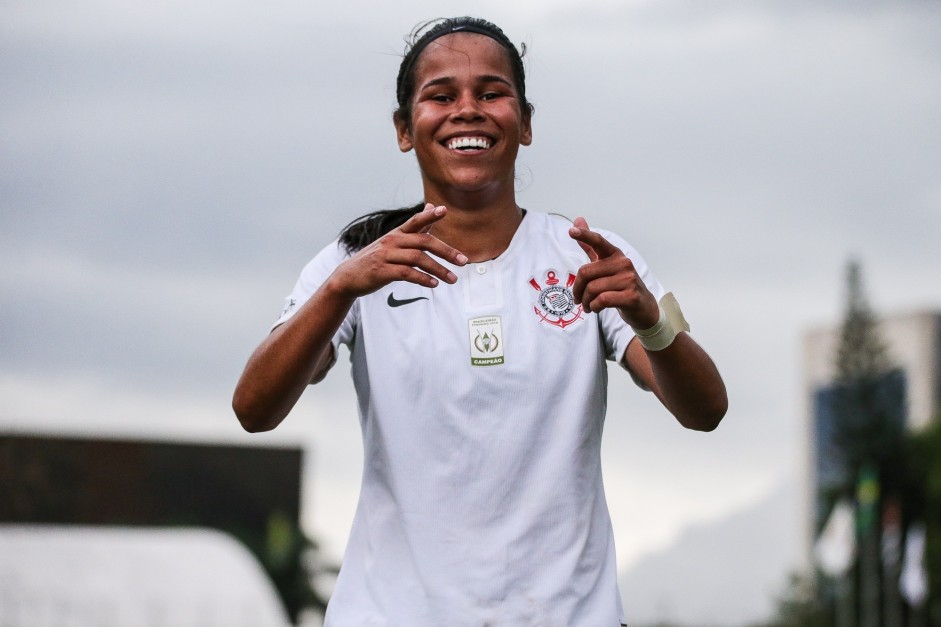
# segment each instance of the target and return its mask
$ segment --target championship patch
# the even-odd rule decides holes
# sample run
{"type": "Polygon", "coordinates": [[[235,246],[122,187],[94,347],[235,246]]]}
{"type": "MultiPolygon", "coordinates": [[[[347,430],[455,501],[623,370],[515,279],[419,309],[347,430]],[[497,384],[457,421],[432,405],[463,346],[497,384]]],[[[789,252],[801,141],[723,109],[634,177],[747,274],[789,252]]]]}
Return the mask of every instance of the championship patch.
{"type": "Polygon", "coordinates": [[[472,319],[468,321],[470,348],[471,364],[475,366],[489,366],[504,364],[504,339],[500,317],[494,316],[487,316],[472,319]]]}
{"type": "Polygon", "coordinates": [[[549,270],[545,273],[544,288],[535,277],[529,279],[529,284],[538,294],[534,308],[534,312],[540,321],[564,329],[580,320],[584,320],[582,306],[575,304],[573,292],[571,288],[575,281],[576,275],[569,272],[564,286],[554,270],[549,270]]]}

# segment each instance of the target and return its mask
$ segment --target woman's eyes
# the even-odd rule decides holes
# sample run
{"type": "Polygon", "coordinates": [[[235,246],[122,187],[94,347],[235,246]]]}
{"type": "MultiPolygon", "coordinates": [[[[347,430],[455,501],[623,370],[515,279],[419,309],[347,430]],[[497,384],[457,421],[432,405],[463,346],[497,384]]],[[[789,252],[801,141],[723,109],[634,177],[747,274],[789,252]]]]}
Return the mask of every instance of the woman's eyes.
{"type": "MultiPolygon", "coordinates": [[[[429,100],[442,103],[448,103],[455,100],[455,96],[451,94],[441,93],[429,96],[429,100]]],[[[503,96],[503,94],[499,92],[486,92],[477,97],[484,101],[493,101],[503,96]]]]}

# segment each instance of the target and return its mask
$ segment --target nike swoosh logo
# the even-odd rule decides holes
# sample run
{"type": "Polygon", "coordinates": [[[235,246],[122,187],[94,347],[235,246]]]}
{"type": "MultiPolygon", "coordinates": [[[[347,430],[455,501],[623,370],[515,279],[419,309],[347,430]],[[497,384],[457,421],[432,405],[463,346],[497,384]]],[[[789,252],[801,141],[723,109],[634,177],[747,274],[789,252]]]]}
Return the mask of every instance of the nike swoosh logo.
{"type": "Polygon", "coordinates": [[[428,300],[428,297],[418,297],[406,299],[399,300],[394,297],[393,293],[390,293],[387,300],[387,304],[391,307],[398,307],[412,303],[421,300],[428,300]]]}

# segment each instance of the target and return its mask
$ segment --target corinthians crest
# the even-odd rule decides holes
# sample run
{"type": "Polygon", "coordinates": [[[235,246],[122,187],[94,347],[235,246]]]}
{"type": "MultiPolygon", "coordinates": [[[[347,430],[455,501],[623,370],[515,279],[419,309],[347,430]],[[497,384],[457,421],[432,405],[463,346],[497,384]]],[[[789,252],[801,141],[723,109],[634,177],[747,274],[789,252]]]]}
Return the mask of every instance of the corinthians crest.
{"type": "Polygon", "coordinates": [[[554,270],[548,270],[544,278],[545,287],[542,287],[535,277],[530,279],[529,283],[539,294],[537,300],[538,306],[534,306],[534,311],[541,321],[563,329],[583,318],[583,310],[581,305],[576,305],[571,288],[575,281],[576,277],[573,273],[569,272],[564,286],[554,270]]]}

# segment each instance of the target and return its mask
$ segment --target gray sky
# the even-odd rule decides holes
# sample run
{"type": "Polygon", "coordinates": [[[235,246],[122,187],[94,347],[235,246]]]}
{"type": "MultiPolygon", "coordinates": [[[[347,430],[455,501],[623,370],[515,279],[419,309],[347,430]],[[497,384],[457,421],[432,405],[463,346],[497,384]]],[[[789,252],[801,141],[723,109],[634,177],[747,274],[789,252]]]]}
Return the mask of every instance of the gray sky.
{"type": "MultiPolygon", "coordinates": [[[[306,522],[334,557],[341,554],[356,498],[362,454],[345,356],[320,389],[312,389],[282,427],[268,435],[243,435],[229,409],[231,390],[247,356],[274,320],[301,267],[351,219],[367,211],[417,202],[421,190],[414,158],[398,152],[390,119],[403,36],[424,18],[467,13],[468,6],[453,2],[341,3],[326,9],[310,2],[88,0],[80,5],[42,0],[5,0],[0,9],[0,429],[304,444],[311,450],[306,522]]],[[[941,1],[675,0],[535,2],[476,2],[473,12],[499,23],[514,41],[527,43],[528,94],[536,106],[533,146],[521,151],[519,203],[533,209],[563,213],[621,233],[643,253],[662,282],[678,295],[697,338],[715,358],[727,381],[732,406],[720,430],[708,435],[685,432],[622,374],[613,372],[603,461],[622,568],[677,539],[683,530],[747,508],[801,475],[800,335],[807,327],[835,322],[841,314],[844,263],[853,254],[862,261],[871,302],[882,313],[941,306],[941,176],[941,1]]]]}

